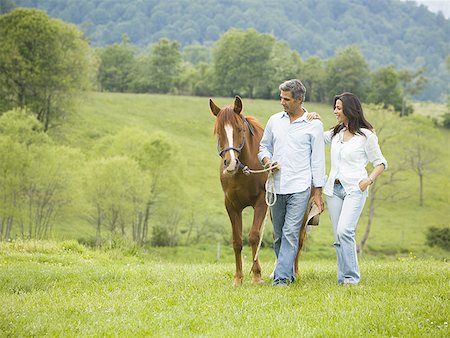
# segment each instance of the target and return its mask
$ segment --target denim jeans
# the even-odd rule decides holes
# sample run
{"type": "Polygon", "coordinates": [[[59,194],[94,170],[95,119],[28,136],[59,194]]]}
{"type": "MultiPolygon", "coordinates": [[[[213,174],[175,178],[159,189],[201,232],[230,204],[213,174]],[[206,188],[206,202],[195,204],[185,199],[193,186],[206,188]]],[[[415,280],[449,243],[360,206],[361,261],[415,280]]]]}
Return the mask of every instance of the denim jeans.
{"type": "Polygon", "coordinates": [[[310,194],[309,187],[306,191],[297,193],[287,194],[277,194],[277,199],[275,205],[271,207],[272,217],[272,221],[274,229],[274,248],[277,259],[273,280],[273,285],[290,283],[295,281],[294,262],[297,253],[299,241],[299,236],[305,211],[310,194]]]}
{"type": "Polygon", "coordinates": [[[338,283],[343,284],[357,284],[360,280],[360,274],[357,257],[355,235],[358,221],[364,206],[367,195],[367,191],[363,192],[359,191],[353,192],[347,195],[341,184],[335,182],[333,196],[327,196],[327,203],[334,234],[334,246],[336,250],[338,270],[337,273],[338,283]]]}

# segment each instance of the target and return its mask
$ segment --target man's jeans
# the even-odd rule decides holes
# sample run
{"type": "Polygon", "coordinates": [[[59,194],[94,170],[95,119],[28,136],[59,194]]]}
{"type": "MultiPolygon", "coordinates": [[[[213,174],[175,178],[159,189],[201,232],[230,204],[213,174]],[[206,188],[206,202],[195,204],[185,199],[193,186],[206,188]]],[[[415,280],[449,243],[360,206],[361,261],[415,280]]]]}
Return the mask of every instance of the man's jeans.
{"type": "Polygon", "coordinates": [[[272,221],[274,229],[274,247],[277,260],[273,280],[273,285],[290,283],[295,281],[294,262],[297,253],[299,241],[299,236],[305,211],[310,194],[309,187],[306,191],[292,194],[277,194],[277,200],[274,206],[271,207],[272,215],[272,221]]]}
{"type": "Polygon", "coordinates": [[[333,196],[327,196],[327,203],[334,234],[334,245],[336,250],[338,269],[337,273],[338,283],[343,284],[357,284],[360,279],[360,274],[357,257],[355,234],[358,221],[364,206],[367,195],[367,191],[363,192],[357,191],[346,194],[341,184],[335,183],[333,196]]]}

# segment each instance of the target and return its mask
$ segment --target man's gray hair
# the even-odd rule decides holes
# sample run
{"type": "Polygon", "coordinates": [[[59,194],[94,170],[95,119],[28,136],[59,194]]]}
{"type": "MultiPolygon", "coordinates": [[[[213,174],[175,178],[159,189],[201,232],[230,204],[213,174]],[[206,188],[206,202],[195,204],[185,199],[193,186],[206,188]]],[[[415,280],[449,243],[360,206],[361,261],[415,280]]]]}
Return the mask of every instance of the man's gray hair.
{"type": "Polygon", "coordinates": [[[302,98],[302,102],[304,101],[306,92],[306,88],[305,87],[300,80],[296,79],[292,79],[286,81],[279,86],[279,90],[282,91],[290,91],[294,100],[297,100],[298,98],[302,98]]]}

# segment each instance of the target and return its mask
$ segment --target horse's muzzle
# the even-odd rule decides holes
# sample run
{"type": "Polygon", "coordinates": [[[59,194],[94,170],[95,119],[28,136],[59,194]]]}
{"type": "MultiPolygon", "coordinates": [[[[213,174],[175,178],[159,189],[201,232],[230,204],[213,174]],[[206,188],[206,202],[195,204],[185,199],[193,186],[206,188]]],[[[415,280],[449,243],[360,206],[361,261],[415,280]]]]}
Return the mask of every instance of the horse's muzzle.
{"type": "Polygon", "coordinates": [[[240,160],[236,159],[233,161],[225,159],[224,162],[224,168],[223,172],[224,174],[233,175],[239,170],[239,161],[240,160]]]}

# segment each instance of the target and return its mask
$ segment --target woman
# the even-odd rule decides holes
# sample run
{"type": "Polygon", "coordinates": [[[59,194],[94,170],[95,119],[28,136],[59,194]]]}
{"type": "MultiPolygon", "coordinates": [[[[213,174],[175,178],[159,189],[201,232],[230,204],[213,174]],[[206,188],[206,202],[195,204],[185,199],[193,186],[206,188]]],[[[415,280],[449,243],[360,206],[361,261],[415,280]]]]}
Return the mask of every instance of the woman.
{"type": "Polygon", "coordinates": [[[356,285],[360,280],[360,273],[357,258],[355,235],[357,224],[365,203],[368,193],[368,188],[387,167],[387,162],[380,150],[377,137],[374,133],[372,125],[365,119],[360,101],[354,94],[346,92],[334,97],[334,113],[338,122],[336,126],[329,131],[325,132],[325,144],[331,144],[331,170],[324,191],[326,198],[334,234],[334,244],[337,256],[337,276],[339,284],[348,285],[356,285]],[[369,176],[365,168],[369,160],[374,167],[369,176]]]}

